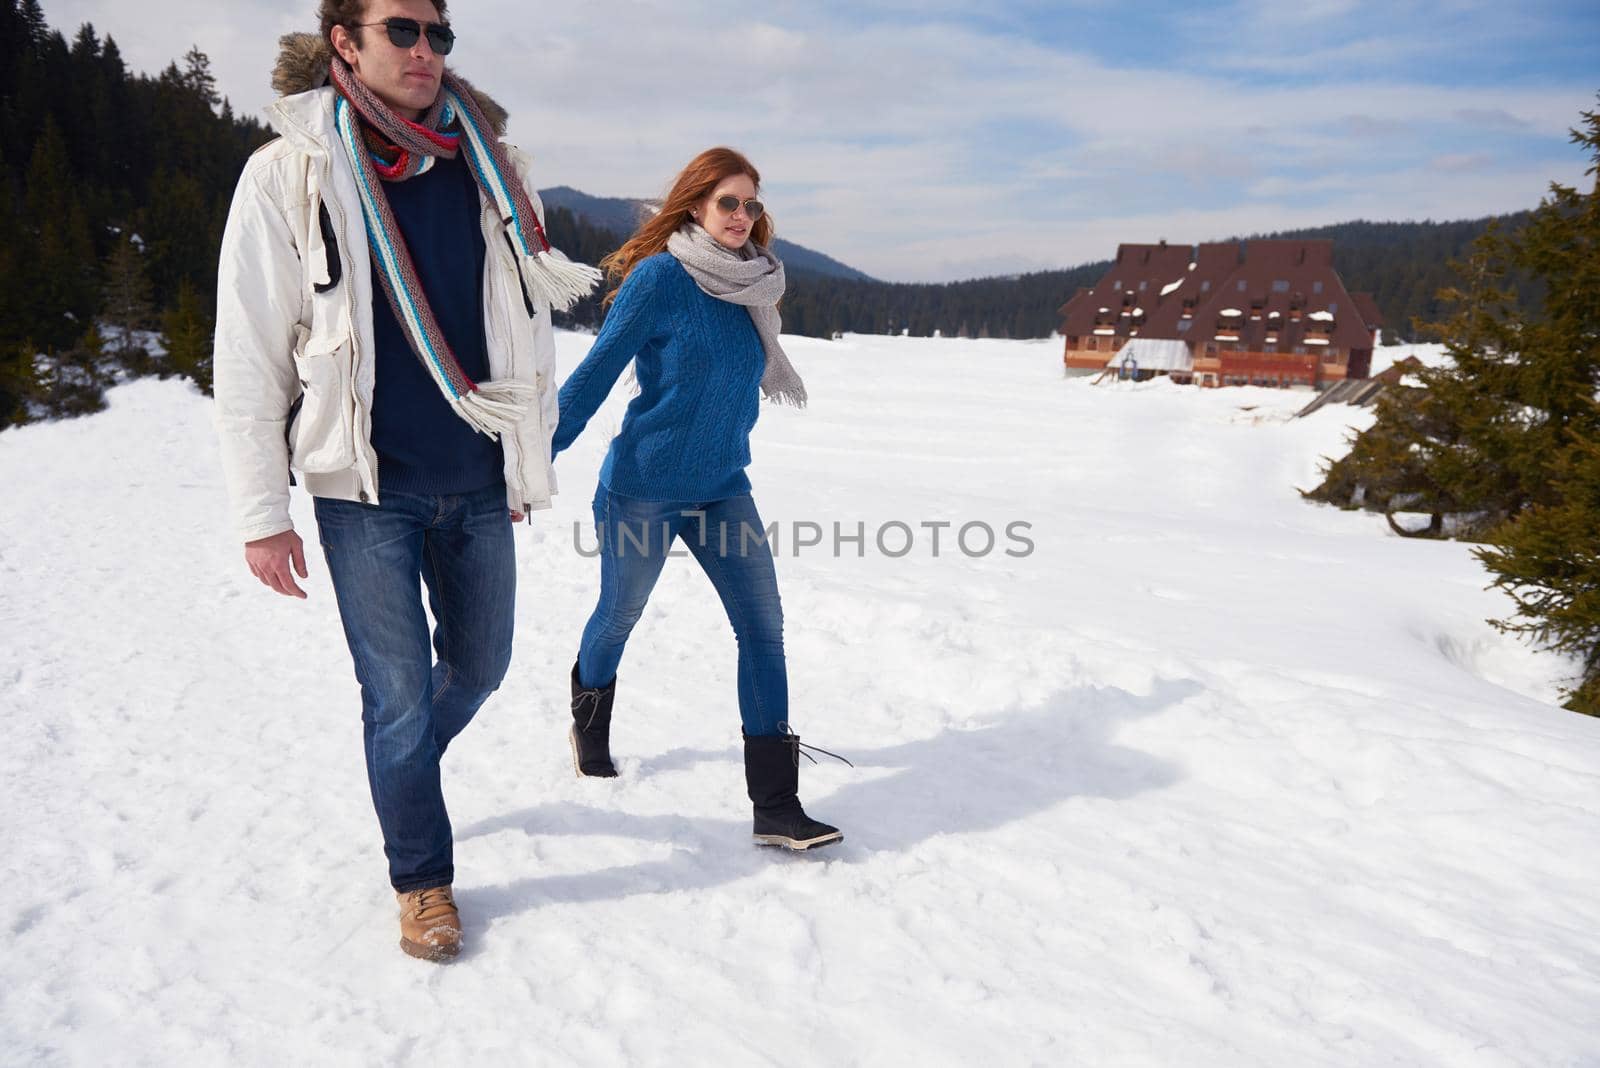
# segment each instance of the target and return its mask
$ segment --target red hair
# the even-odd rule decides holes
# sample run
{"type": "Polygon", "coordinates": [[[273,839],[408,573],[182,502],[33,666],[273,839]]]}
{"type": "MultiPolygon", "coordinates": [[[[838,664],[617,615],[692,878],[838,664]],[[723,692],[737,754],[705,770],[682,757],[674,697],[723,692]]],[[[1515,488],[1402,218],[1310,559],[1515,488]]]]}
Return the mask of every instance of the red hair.
{"type": "MultiPolygon", "coordinates": [[[[691,213],[726,179],[742,174],[748,176],[759,190],[761,179],[758,171],[744,155],[730,148],[716,147],[700,153],[677,175],[658,213],[639,226],[631,238],[614,253],[602,260],[600,265],[619,286],[641,261],[666,250],[669,237],[692,219],[691,213]]],[[[763,214],[751,227],[750,240],[761,246],[769,246],[775,232],[770,214],[763,214]]],[[[606,298],[607,305],[615,297],[614,292],[606,298]]]]}

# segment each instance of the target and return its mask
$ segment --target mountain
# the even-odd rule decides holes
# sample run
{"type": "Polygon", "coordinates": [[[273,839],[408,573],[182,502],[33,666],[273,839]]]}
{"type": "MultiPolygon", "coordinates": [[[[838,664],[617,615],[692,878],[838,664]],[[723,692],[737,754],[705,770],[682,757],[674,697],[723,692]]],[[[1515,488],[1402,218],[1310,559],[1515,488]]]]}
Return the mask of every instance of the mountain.
{"type": "MultiPolygon", "coordinates": [[[[565,185],[539,191],[540,195],[548,209],[564,208],[592,226],[609,231],[624,239],[632,233],[643,214],[654,212],[657,202],[649,200],[593,196],[565,185]]],[[[824,254],[778,237],[773,246],[789,273],[864,282],[875,281],[870,276],[824,254]]]]}

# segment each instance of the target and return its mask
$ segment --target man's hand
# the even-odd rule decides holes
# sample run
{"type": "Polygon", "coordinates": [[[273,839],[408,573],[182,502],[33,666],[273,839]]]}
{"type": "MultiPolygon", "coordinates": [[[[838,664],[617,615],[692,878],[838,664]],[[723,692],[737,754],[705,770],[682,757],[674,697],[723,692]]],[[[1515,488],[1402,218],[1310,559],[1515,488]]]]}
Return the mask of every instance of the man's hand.
{"type": "Polygon", "coordinates": [[[269,537],[249,542],[245,546],[245,557],[251,572],[265,585],[283,595],[306,599],[308,594],[293,580],[295,572],[302,580],[308,577],[301,538],[292,529],[269,537]],[[290,570],[291,562],[294,570],[290,570]]]}
{"type": "Polygon", "coordinates": [[[516,524],[521,523],[525,518],[525,514],[515,510],[511,510],[510,515],[511,523],[516,524]]]}

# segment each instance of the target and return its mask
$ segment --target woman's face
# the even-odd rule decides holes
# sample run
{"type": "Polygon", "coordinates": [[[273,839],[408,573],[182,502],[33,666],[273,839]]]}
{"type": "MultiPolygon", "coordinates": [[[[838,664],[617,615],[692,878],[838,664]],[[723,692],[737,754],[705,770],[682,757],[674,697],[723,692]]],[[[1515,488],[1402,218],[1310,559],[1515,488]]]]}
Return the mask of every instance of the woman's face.
{"type": "Polygon", "coordinates": [[[749,240],[755,222],[744,203],[757,197],[757,187],[748,175],[738,174],[721,181],[694,211],[694,218],[720,245],[734,251],[742,249],[749,240]],[[738,208],[730,212],[717,202],[726,196],[739,200],[738,208]]]}

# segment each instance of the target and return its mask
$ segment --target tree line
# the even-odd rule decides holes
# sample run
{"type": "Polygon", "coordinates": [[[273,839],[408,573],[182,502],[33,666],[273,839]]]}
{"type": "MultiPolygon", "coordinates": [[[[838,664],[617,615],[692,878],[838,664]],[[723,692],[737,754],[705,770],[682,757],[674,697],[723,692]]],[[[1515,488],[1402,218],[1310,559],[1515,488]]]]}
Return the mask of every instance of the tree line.
{"type": "Polygon", "coordinates": [[[100,408],[102,386],[122,374],[183,373],[208,382],[217,252],[234,184],[248,154],[271,137],[267,127],[252,119],[239,119],[219,95],[207,56],[195,49],[154,77],[130,74],[115,41],[85,24],[71,41],[48,26],[38,0],[0,0],[0,425],[100,408]]]}
{"type": "MultiPolygon", "coordinates": [[[[906,332],[913,336],[1032,339],[1051,337],[1060,325],[1059,308],[1081,287],[1093,287],[1113,264],[1109,259],[1072,268],[947,283],[895,283],[857,280],[792,270],[783,304],[784,331],[804,336],[830,337],[836,333],[896,334],[906,332]]],[[[1334,240],[1334,264],[1350,290],[1372,293],[1384,319],[1384,338],[1389,341],[1415,341],[1423,338],[1422,324],[1438,321],[1444,310],[1439,294],[1455,282],[1452,266],[1491,226],[1513,231],[1526,224],[1530,212],[1510,215],[1455,222],[1378,223],[1365,221],[1237,238],[1233,240],[1326,238],[1334,240]]],[[[596,262],[622,244],[623,236],[587,224],[568,213],[557,212],[571,228],[560,230],[574,248],[587,250],[585,262],[596,262]]],[[[571,317],[571,324],[593,329],[599,321],[597,300],[571,317]]],[[[1529,288],[1523,298],[1531,301],[1536,290],[1529,288]]]]}

